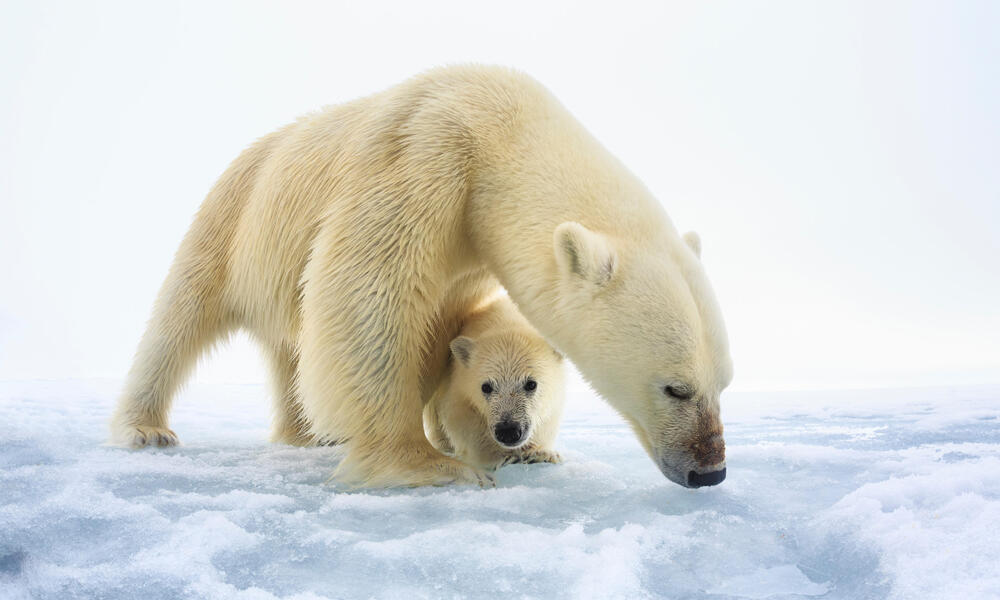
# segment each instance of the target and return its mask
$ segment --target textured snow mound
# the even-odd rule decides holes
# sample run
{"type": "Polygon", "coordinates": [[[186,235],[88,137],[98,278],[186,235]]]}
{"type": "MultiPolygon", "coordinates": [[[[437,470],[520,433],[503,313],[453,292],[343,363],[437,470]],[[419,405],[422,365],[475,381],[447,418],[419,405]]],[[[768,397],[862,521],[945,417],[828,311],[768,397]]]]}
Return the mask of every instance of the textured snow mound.
{"type": "Polygon", "coordinates": [[[1000,387],[981,388],[726,395],[723,406],[728,446],[728,479],[720,486],[689,491],[665,481],[645,455],[627,427],[580,382],[574,381],[559,446],[566,461],[564,465],[515,465],[499,470],[497,489],[449,488],[355,492],[325,483],[338,456],[335,448],[303,449],[267,444],[268,398],[260,386],[196,386],[179,397],[172,424],[184,446],[135,452],[103,446],[116,382],[0,383],[0,598],[439,598],[507,595],[520,598],[979,598],[1000,596],[1000,536],[1000,387]]]}

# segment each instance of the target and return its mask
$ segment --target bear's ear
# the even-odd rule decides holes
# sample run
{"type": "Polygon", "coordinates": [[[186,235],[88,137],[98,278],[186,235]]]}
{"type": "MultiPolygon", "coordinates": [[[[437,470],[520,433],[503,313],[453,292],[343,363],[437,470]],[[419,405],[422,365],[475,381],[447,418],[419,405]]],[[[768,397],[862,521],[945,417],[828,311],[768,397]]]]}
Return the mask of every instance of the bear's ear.
{"type": "Polygon", "coordinates": [[[593,232],[576,222],[564,222],[557,226],[554,232],[554,249],[557,264],[563,272],[582,278],[598,286],[606,284],[614,277],[618,260],[615,252],[606,238],[601,234],[593,232]]]}
{"type": "Polygon", "coordinates": [[[701,242],[700,237],[695,231],[690,231],[682,235],[684,241],[690,248],[699,260],[701,256],[701,242]]]}
{"type": "Polygon", "coordinates": [[[473,340],[463,335],[452,340],[450,344],[450,348],[452,353],[464,366],[468,367],[471,359],[471,354],[475,344],[473,340]]]}

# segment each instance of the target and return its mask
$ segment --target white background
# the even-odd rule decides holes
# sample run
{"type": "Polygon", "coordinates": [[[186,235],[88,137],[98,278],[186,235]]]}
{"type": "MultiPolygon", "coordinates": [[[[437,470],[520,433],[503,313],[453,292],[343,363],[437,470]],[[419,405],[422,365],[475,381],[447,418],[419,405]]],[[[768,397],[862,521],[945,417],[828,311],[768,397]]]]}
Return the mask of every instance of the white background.
{"type": "MultiPolygon", "coordinates": [[[[206,191],[230,161],[253,140],[307,111],[374,92],[434,65],[472,61],[514,65],[540,80],[659,197],[678,226],[702,233],[705,261],[727,319],[737,373],[733,388],[766,389],[1000,382],[1000,240],[1000,118],[1000,3],[956,2],[618,3],[541,2],[445,3],[4,3],[0,28],[0,379],[123,377],[170,259],[206,191]]],[[[257,382],[266,375],[248,340],[239,337],[198,372],[203,381],[257,382]]]]}

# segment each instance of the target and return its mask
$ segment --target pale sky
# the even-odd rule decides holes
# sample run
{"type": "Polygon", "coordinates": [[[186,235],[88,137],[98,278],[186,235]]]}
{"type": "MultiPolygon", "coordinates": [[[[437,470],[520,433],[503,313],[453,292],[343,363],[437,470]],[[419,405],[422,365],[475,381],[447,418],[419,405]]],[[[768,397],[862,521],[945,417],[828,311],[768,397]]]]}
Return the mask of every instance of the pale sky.
{"type": "MultiPolygon", "coordinates": [[[[1000,2],[840,2],[582,3],[576,2],[408,3],[96,3],[6,2],[0,37],[0,379],[123,378],[173,253],[212,182],[245,145],[303,113],[374,92],[432,66],[462,61],[512,65],[538,78],[652,190],[680,229],[701,233],[704,260],[727,320],[736,370],[735,389],[819,388],[1000,382],[1000,167],[1000,2]]],[[[241,336],[202,366],[197,377],[207,381],[258,382],[267,376],[250,342],[241,336]]]]}

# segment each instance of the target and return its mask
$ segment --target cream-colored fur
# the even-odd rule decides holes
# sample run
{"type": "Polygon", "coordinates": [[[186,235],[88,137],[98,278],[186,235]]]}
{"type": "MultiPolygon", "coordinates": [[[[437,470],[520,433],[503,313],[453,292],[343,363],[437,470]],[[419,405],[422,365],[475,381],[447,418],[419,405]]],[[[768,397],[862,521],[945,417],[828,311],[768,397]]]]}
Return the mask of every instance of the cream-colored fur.
{"type": "Polygon", "coordinates": [[[230,165],[207,197],[179,249],[158,299],[112,422],[112,439],[130,446],[177,443],[167,421],[172,398],[202,351],[236,328],[246,329],[268,349],[277,392],[274,439],[291,443],[344,442],[347,453],[334,474],[343,480],[369,486],[489,482],[487,473],[436,451],[424,436],[421,409],[444,375],[449,348],[465,314],[502,285],[530,323],[553,345],[572,360],[595,387],[630,422],[644,446],[666,476],[684,485],[687,472],[719,469],[723,464],[718,398],[732,375],[723,321],[698,258],[645,187],[607,151],[537,82],[511,69],[472,66],[435,69],[375,95],[319,111],[258,140],[230,165]],[[667,390],[688,387],[693,398],[678,401],[667,390]]]}
{"type": "Polygon", "coordinates": [[[517,463],[560,462],[559,454],[553,448],[564,403],[564,371],[562,358],[530,325],[507,297],[501,296],[476,310],[465,319],[459,336],[451,342],[452,355],[446,376],[424,410],[425,429],[431,442],[437,449],[453,455],[461,461],[486,470],[493,470],[504,464],[517,463]],[[497,427],[516,427],[523,435],[513,443],[505,444],[496,436],[497,427]],[[484,384],[492,391],[484,394],[484,384]]]}

